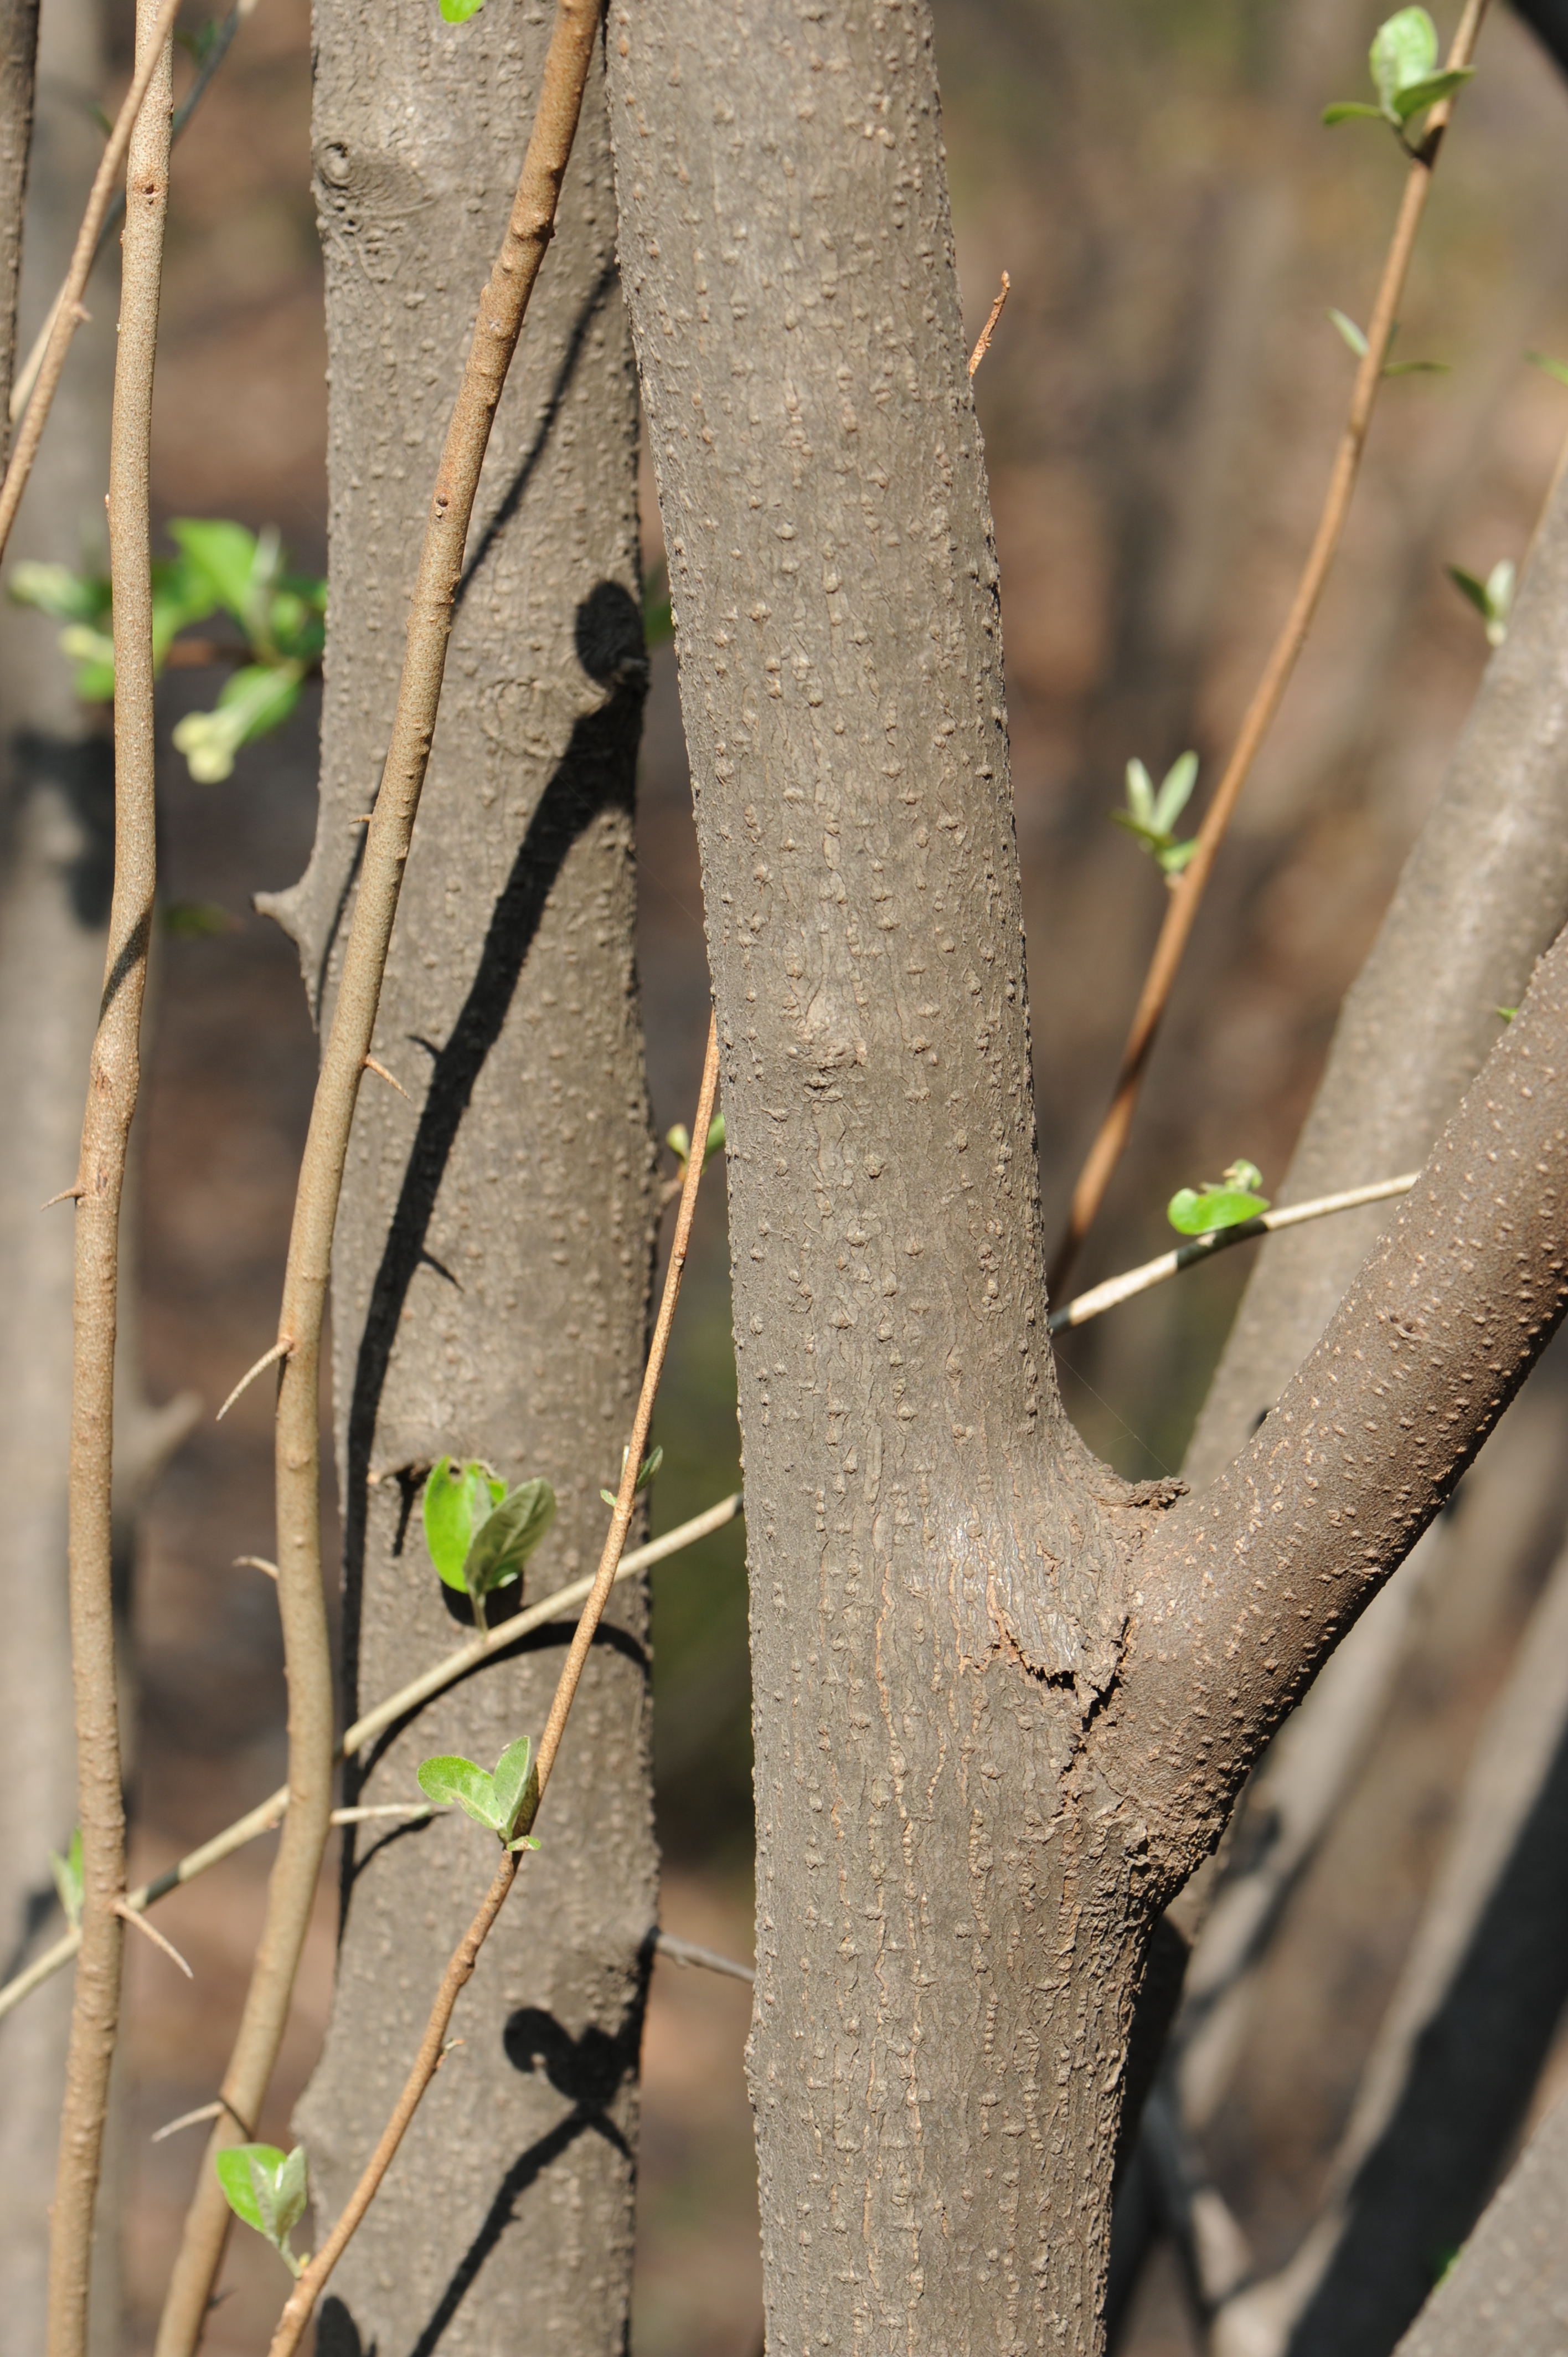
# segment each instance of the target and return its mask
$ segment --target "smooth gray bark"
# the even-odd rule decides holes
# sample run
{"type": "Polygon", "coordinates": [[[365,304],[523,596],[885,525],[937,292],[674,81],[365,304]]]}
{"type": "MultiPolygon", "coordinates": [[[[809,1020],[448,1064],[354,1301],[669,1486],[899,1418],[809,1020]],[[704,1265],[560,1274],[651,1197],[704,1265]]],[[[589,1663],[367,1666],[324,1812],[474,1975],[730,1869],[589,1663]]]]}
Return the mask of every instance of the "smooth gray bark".
{"type": "MultiPolygon", "coordinates": [[[[560,1519],[532,1575],[551,1584],[596,1559],[640,1373],[650,1265],[652,1154],[633,963],[632,788],[644,681],[635,506],[636,409],[625,317],[614,269],[614,210],[601,84],[587,99],[558,222],[494,432],[447,667],[446,694],[392,943],[374,1052],[409,1095],[370,1075],[361,1089],[338,1232],[333,1291],[338,1471],[345,1508],[347,1711],[400,1685],[453,1643],[454,1609],[425,1555],[416,1496],[422,1475],[442,1453],[483,1457],[510,1480],[543,1474],[559,1492],[560,1519]]],[[[639,2038],[655,1909],[644,1591],[618,1587],[553,1780],[541,1837],[458,2011],[459,2038],[323,2306],[322,2352],[621,2351],[627,2333],[639,2038]]],[[[303,884],[266,904],[295,933],[316,1005],[352,889],[357,816],[370,807],[397,688],[407,593],[450,399],[521,163],[549,29],[546,11],[494,7],[463,27],[444,27],[428,0],[317,0],[315,156],[328,270],[331,600],[318,838],[303,884]]],[[[321,2212],[330,2219],[355,2180],[406,2072],[446,1960],[491,1872],[485,1836],[459,1814],[403,1834],[360,1835],[347,1864],[338,1980],[325,2056],[300,2110],[321,2212]]],[[[453,1750],[491,1764],[507,1740],[541,1728],[567,1630],[559,1629],[433,1702],[362,1760],[349,1795],[371,1803],[413,1796],[419,1760],[453,1750]]]]}
{"type": "Polygon", "coordinates": [[[1154,1911],[1212,1846],[1257,1751],[1348,1622],[1424,1526],[1563,1312],[1560,1189],[1568,1172],[1568,1088],[1548,1052],[1564,1020],[1564,957],[1553,961],[1397,1229],[1261,1441],[1208,1502],[1132,1490],[1087,1458],[1063,1415],[1043,1344],[1044,1299],[1017,879],[986,493],[954,284],[928,15],[917,0],[785,0],[693,18],[671,0],[614,0],[608,22],[622,252],[665,529],[724,1066],[751,1591],[757,1812],[757,1986],[749,2068],[757,2118],[770,2350],[1094,2350],[1128,2021],[1154,1911]]]}
{"type": "MultiPolygon", "coordinates": [[[[66,1589],[65,1525],[71,1354],[72,1215],[69,1203],[43,1214],[38,1206],[75,1178],[87,1067],[103,976],[112,837],[112,758],[107,739],[72,698],[70,668],[55,649],[59,625],[0,602],[0,729],[4,729],[0,858],[0,1098],[6,1109],[6,1149],[0,1170],[0,1477],[7,1501],[0,1542],[0,1932],[8,1970],[59,1922],[47,1853],[66,1846],[75,1817],[75,1766],[66,1589]]],[[[64,1977],[0,2031],[0,2280],[5,2287],[6,2335],[21,2349],[43,2347],[48,2220],[71,1993],[64,1977]]],[[[102,140],[90,111],[102,96],[102,56],[95,0],[48,0],[40,25],[41,84],[28,199],[20,342],[29,344],[62,278],[102,140]]],[[[84,533],[101,551],[113,340],[113,300],[78,337],[12,543],[10,555],[79,563],[84,533]]],[[[0,271],[14,270],[21,221],[5,205],[0,271]]],[[[8,142],[0,156],[14,202],[22,177],[8,142]]]]}
{"type": "MultiPolygon", "coordinates": [[[[1345,1002],[1322,1081],[1278,1200],[1297,1201],[1416,1167],[1498,1034],[1498,1008],[1517,1004],[1535,962],[1568,919],[1568,678],[1561,652],[1568,639],[1568,469],[1560,471],[1531,551],[1505,643],[1495,652],[1434,809],[1410,856],[1371,952],[1345,1002]]],[[[1201,1486],[1232,1457],[1319,1334],[1389,1216],[1381,1206],[1285,1232],[1259,1256],[1187,1456],[1187,1475],[1201,1486]]]]}

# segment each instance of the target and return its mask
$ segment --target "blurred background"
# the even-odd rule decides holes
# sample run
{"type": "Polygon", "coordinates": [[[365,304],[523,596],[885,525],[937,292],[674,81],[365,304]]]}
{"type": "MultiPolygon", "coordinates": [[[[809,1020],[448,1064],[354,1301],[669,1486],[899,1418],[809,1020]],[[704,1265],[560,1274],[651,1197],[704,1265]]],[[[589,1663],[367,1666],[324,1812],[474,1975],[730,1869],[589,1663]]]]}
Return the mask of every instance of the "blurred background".
{"type": "MultiPolygon", "coordinates": [[[[1355,365],[1326,309],[1364,320],[1403,180],[1401,156],[1379,125],[1318,126],[1326,100],[1366,96],[1365,48],[1381,10],[1358,0],[935,0],[965,321],[976,333],[1005,267],[1013,292],[979,380],[999,553],[1048,1232],[1100,1115],[1164,898],[1159,872],[1109,819],[1133,755],[1158,777],[1189,746],[1200,755],[1198,812],[1283,613],[1315,522],[1355,365]]],[[[1498,5],[1441,162],[1400,328],[1398,356],[1445,364],[1385,386],[1350,528],[1313,640],[1223,853],[1122,1165],[1074,1288],[1165,1248],[1166,1198],[1244,1154],[1279,1180],[1337,1010],[1434,791],[1487,653],[1481,624],[1444,573],[1521,558],[1568,428],[1568,389],[1525,362],[1527,350],[1568,356],[1568,90],[1519,17],[1498,5]]],[[[193,1389],[212,1407],[271,1336],[316,1052],[291,946],[249,904],[302,871],[314,826],[315,713],[308,702],[283,736],[245,752],[228,784],[198,788],[170,755],[162,802],[168,898],[227,911],[224,931],[162,944],[138,1151],[142,1357],[154,1400],[193,1389]]],[[[306,0],[262,0],[177,154],[155,439],[156,511],[278,525],[303,569],[325,569],[324,333],[309,162],[309,18],[306,0]]],[[[1545,1566],[1537,1539],[1477,1592],[1441,1594],[1367,1781],[1381,1807],[1351,1813],[1294,1904],[1309,1935],[1270,2000],[1214,2144],[1233,2202],[1271,2257],[1299,2233],[1438,1852],[1467,1750],[1545,1566]]],[[[136,1876],[154,1871],[279,1781],[284,1704],[273,1591],[233,1556],[271,1551],[271,1440],[264,1385],[219,1427],[203,1415],[144,1513],[134,1577],[136,1876]]],[[[761,2327],[754,2170],[742,2070],[745,1987],[660,1964],[649,2015],[635,2341],[639,2357],[753,2357],[761,2327]]],[[[657,1757],[667,1929],[750,1958],[750,1764],[743,1538],[738,1524],[655,1575],[657,1757]]],[[[269,1858],[261,1844],[170,1902],[161,1921],[198,1969],[193,1987],[134,1943],[123,2181],[128,2207],[128,2352],[146,2350],[199,2138],[148,2136],[210,2093],[248,1968],[269,1858]]],[[[1071,1410],[1093,1447],[1130,1476],[1176,1469],[1254,1247],[1246,1247],[1072,1336],[1058,1359],[1071,1410]]],[[[671,651],[656,655],[640,784],[640,960],[656,1126],[691,1119],[707,1010],[701,903],[671,651]]],[[[709,1185],[659,1416],[658,1530],[738,1484],[722,1183],[709,1185]]],[[[281,2133],[326,2019],[333,1905],[325,1896],[266,2133],[281,2133]]],[[[247,2236],[208,2341],[215,2357],[252,2347],[274,2303],[274,2259],[247,2236]]],[[[1195,2349],[1170,2269],[1152,2270],[1131,2333],[1141,2357],[1195,2349]]],[[[130,10],[113,0],[104,103],[124,87],[130,10]]],[[[162,739],[210,684],[174,676],[164,687],[162,739]]],[[[83,542],[102,541],[101,483],[82,501],[83,542]]],[[[39,617],[36,661],[61,662],[39,617]]],[[[644,557],[660,559],[650,491],[644,557]]]]}

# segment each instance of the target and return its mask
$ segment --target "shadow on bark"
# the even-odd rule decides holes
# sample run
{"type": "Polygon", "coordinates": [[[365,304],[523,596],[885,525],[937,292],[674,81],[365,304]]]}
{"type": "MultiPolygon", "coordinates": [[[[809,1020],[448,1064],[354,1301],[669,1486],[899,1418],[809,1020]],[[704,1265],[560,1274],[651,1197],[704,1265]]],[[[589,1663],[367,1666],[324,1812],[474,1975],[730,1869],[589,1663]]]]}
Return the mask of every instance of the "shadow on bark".
{"type": "Polygon", "coordinates": [[[1391,2349],[1422,2307],[1454,2251],[1465,2242],[1506,2164],[1568,1993],[1568,1880],[1562,1865],[1568,1849],[1568,1740],[1563,1738],[1444,2002],[1421,2037],[1403,2097],[1360,2170],[1350,2196],[1350,2221],[1328,2271],[1288,2341],[1288,2357],[1331,2357],[1348,2350],[1391,2349]]]}
{"type": "Polygon", "coordinates": [[[32,730],[22,730],[12,740],[11,813],[19,813],[29,796],[42,786],[56,789],[81,829],[81,845],[67,868],[69,899],[74,916],[85,930],[101,931],[107,925],[113,888],[113,757],[112,741],[102,734],[70,739],[32,730]]]}
{"type": "MultiPolygon", "coordinates": [[[[434,2357],[489,2257],[516,2218],[516,2206],[524,2194],[585,2132],[601,2136],[628,2162],[632,2156],[625,2136],[608,2115],[609,2106],[638,2064],[653,1951],[651,1932],[639,1952],[635,1994],[613,2036],[591,2023],[577,2039],[542,2007],[521,2007],[509,2017],[502,2034],[503,2050],[513,2068],[526,2074],[540,2071],[573,2107],[549,2132],[521,2153],[504,2175],[482,2222],[412,2348],[408,2357],[434,2357]]],[[[364,2343],[345,2303],[332,2296],[324,2302],[317,2329],[317,2357],[379,2357],[378,2342],[364,2343]]]]}
{"type": "Polygon", "coordinates": [[[426,1257],[426,1238],[448,1159],[487,1058],[499,1037],[550,896],[575,844],[607,811],[630,808],[647,673],[640,613],[626,588],[607,580],[597,585],[576,609],[577,656],[590,677],[611,690],[606,705],[578,721],[536,808],[493,910],[467,996],[444,1046],[419,1041],[433,1060],[428,1087],[366,1314],[348,1421],[345,1534],[345,1672],[349,1717],[359,1712],[358,1663],[371,1458],[381,1394],[409,1286],[426,1257]]]}

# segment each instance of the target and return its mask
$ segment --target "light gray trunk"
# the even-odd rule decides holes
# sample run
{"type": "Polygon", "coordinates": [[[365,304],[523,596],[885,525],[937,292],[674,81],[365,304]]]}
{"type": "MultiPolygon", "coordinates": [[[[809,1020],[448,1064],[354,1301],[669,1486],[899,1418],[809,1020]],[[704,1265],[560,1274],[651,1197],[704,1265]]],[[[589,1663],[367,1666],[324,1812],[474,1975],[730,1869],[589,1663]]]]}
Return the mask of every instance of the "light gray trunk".
{"type": "MultiPolygon", "coordinates": [[[[0,1922],[7,1973],[59,1924],[47,1853],[67,1846],[77,1810],[64,1548],[71,1368],[72,1210],[38,1207],[74,1181],[88,1061],[102,980],[112,850],[112,753],[107,737],[71,696],[70,667],[57,651],[58,623],[0,603],[0,729],[4,729],[0,860],[0,1102],[5,1106],[6,1146],[0,1167],[0,1478],[7,1501],[0,1538],[0,1922]]],[[[0,2031],[0,2282],[5,2287],[5,2339],[18,2348],[43,2347],[49,2196],[70,2004],[69,1975],[50,1984],[0,2031]]],[[[96,0],[47,0],[41,18],[38,119],[28,195],[19,343],[26,352],[62,278],[102,140],[90,111],[102,98],[102,55],[96,0]]],[[[102,562],[109,405],[113,357],[113,279],[89,296],[96,317],[78,334],[8,555],[80,564],[85,543],[102,562]]],[[[15,270],[21,178],[10,127],[2,150],[0,273],[15,270]]],[[[10,7],[0,20],[7,38],[20,30],[25,10],[10,7]]]]}
{"type": "MultiPolygon", "coordinates": [[[[595,77],[547,258],[490,447],[435,748],[392,949],[374,1052],[409,1095],[370,1075],[361,1091],[338,1233],[333,1299],[339,1480],[346,1511],[346,1706],[351,1716],[451,1649],[462,1631],[424,1551],[416,1492],[424,1469],[446,1451],[555,1484],[560,1520],[532,1576],[552,1585],[596,1560],[641,1369],[650,1262],[652,1156],[633,963],[633,776],[645,681],[635,514],[636,403],[619,285],[602,83],[595,77]]],[[[627,2336],[638,2053],[655,1900],[644,1592],[619,1587],[578,1698],[532,1856],[462,2002],[448,2058],[323,2308],[320,2349],[391,2356],[542,2347],[610,2357],[627,2336]]],[[[478,293],[500,235],[533,110],[549,27],[544,11],[494,6],[464,27],[444,27],[428,0],[317,0],[315,156],[328,266],[331,605],[318,839],[306,878],[269,906],[297,937],[313,1002],[330,970],[396,693],[409,579],[478,293]]],[[[330,2219],[352,2185],[403,2079],[447,1954],[491,1872],[493,1844],[462,1815],[358,1840],[348,1867],[337,1991],[324,2059],[300,2109],[321,2212],[330,2219]]],[[[453,1750],[491,1764],[507,1740],[542,1727],[567,1631],[561,1627],[435,1701],[363,1760],[350,1796],[371,1803],[414,1797],[417,1762],[453,1750]]]]}

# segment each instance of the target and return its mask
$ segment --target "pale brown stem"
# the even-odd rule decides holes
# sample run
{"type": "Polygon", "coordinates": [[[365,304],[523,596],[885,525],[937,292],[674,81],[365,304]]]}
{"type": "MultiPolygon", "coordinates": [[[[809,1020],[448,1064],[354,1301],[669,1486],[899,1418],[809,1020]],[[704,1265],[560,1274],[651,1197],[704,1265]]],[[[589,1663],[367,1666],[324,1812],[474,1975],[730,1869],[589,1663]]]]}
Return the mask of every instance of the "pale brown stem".
{"type": "MultiPolygon", "coordinates": [[[[335,1762],[359,1750],[400,1718],[495,1655],[588,1597],[595,1582],[592,1574],[567,1585],[492,1629],[484,1638],[452,1653],[357,1720],[334,1748],[335,1762]]],[[[289,1788],[285,1785],[157,1877],[129,1893],[126,1907],[139,1913],[276,1827],[286,1811],[289,1788]]],[[[738,1516],[743,1501],[738,1491],[660,1538],[623,1557],[617,1569],[617,1580],[635,1576],[713,1533],[738,1516]]],[[[0,2018],[73,1959],[81,1948],[81,1931],[73,1927],[0,1990],[0,2018]]],[[[275,1577],[275,1567],[254,1558],[238,1558],[240,1563],[253,1563],[275,1577]]]]}
{"type": "Polygon", "coordinates": [[[987,353],[1010,290],[1010,275],[1004,269],[1001,274],[999,289],[967,364],[967,373],[972,380],[987,353]]]}
{"type": "MultiPolygon", "coordinates": [[[[1453,101],[1433,109],[1422,147],[1412,158],[1318,525],[1289,611],[1242,721],[1239,736],[1199,829],[1196,852],[1174,885],[1121,1059],[1112,1098],[1076,1183],[1065,1230],[1049,1265],[1053,1289],[1064,1284],[1121,1157],[1152,1050],[1222,838],[1294,673],[1336,555],[1350,506],[1413,247],[1453,101]]],[[[1446,62],[1450,69],[1469,66],[1489,0],[1468,0],[1446,62]]]]}
{"type": "Polygon", "coordinates": [[[155,2346],[155,2357],[190,2357],[198,2345],[227,2234],[230,2212],[212,2161],[236,2137],[231,2115],[257,2117],[283,2037],[295,1973],[308,1924],[331,1812],[333,1689],[320,1562],[319,1351],[333,1233],[357,1094],[371,1044],[388,948],[437,716],[455,597],[490,428],[553,224],[596,36],[600,0],[558,0],[539,102],[502,247],[484,289],[434,490],[409,619],[406,651],[381,783],[369,826],[338,992],[321,1065],[297,1189],[277,1339],[285,1346],[277,1401],[275,1470],[278,1589],[289,1691],[289,1803],[269,1889],[267,1915],[222,2095],[228,2109],[213,2131],[187,2222],[155,2346]]]}
{"type": "MultiPolygon", "coordinates": [[[[326,2282],[374,2198],[439,2063],[456,1998],[470,1976],[480,1948],[515,1879],[519,1857],[508,1851],[477,1914],[447,1964],[417,2056],[396,2105],[353,2192],[324,2244],[304,2271],[282,2312],[268,2357],[293,2357],[326,2282]]],[[[522,1833],[535,1821],[600,1618],[614,1582],[636,1501],[637,1484],[681,1286],[704,1158],[700,1145],[689,1156],[671,1257],[612,1516],[598,1566],[562,1671],[535,1757],[536,1789],[533,1808],[522,1833]]],[[[717,1025],[711,1017],[693,1139],[705,1141],[718,1089],[717,1025]]]]}
{"type": "Polygon", "coordinates": [[[27,408],[0,490],[0,555],[4,553],[30,472],[71,339],[82,315],[81,304],[100,231],[145,97],[156,77],[166,69],[163,59],[180,0],[163,0],[144,48],[139,39],[135,71],[95,175],[70,268],[57,302],[35,389],[27,408]]]}
{"type": "MultiPolygon", "coordinates": [[[[128,156],[126,223],[110,453],[109,529],[116,673],[114,871],[103,996],[90,1062],[76,1209],[71,1426],[69,1483],[69,1583],[82,1864],[81,1949],[75,1990],[50,2234],[47,2357],[86,2357],[91,2253],[111,2071],[118,2034],[126,1873],[112,1581],[111,1501],[119,1227],[128,1138],[139,1086],[140,1028],[156,884],[155,759],[148,467],[171,117],[173,5],[138,0],[134,113],[117,153],[128,156]]],[[[93,193],[108,195],[102,168],[93,193]]]]}

